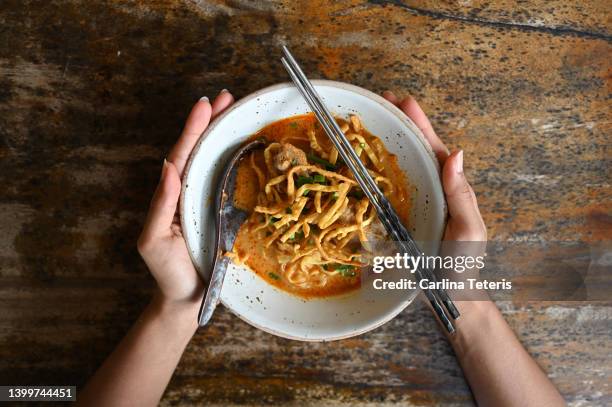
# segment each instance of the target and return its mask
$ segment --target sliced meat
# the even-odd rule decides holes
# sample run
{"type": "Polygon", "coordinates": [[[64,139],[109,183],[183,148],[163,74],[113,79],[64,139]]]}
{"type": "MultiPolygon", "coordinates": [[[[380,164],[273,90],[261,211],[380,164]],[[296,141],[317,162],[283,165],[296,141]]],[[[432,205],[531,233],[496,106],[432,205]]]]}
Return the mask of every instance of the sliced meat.
{"type": "Polygon", "coordinates": [[[350,197],[349,200],[349,205],[339,218],[339,222],[346,225],[353,224],[356,222],[356,215],[354,209],[354,203],[350,197]]]}
{"type": "Polygon", "coordinates": [[[369,241],[380,241],[384,240],[387,236],[386,230],[380,221],[377,216],[366,231],[366,236],[369,241]]]}
{"type": "Polygon", "coordinates": [[[274,165],[277,170],[281,172],[284,172],[291,168],[291,167],[303,165],[308,165],[307,157],[304,151],[296,147],[289,143],[282,143],[280,149],[276,154],[274,158],[274,165]]]}

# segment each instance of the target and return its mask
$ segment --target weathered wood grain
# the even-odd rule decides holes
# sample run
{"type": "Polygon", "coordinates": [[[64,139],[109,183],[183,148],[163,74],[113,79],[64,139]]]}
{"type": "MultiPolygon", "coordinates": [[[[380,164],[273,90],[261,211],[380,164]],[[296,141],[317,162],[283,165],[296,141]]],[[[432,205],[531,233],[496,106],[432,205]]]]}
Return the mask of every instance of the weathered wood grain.
{"type": "MultiPolygon", "coordinates": [[[[153,282],[133,248],[166,151],[174,142],[190,105],[202,95],[213,96],[223,87],[240,96],[287,78],[278,61],[280,43],[288,43],[311,76],[347,81],[379,92],[388,88],[418,97],[448,146],[466,151],[466,169],[478,196],[491,239],[606,240],[611,239],[610,136],[611,53],[610,3],[557,1],[516,2],[310,1],[289,2],[199,1],[0,1],[0,285],[0,384],[82,384],[128,328],[146,302],[153,282]]],[[[267,403],[298,405],[472,405],[471,395],[451,351],[424,306],[417,303],[395,320],[367,335],[337,343],[309,344],[286,341],[255,330],[224,310],[217,314],[211,327],[198,333],[191,343],[163,400],[163,405],[256,405],[267,403]]],[[[499,304],[518,335],[573,406],[612,404],[610,384],[612,309],[609,303],[499,304]]]]}

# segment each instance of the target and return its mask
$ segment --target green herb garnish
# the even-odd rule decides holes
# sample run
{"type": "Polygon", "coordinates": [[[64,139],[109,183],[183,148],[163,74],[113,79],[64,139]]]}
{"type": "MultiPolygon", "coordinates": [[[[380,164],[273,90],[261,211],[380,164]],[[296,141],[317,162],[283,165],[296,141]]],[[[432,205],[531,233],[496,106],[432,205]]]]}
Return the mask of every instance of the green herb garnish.
{"type": "Polygon", "coordinates": [[[336,269],[340,274],[341,275],[345,277],[353,277],[357,276],[355,270],[354,272],[355,266],[349,265],[345,265],[341,264],[336,267],[336,269]]]}
{"type": "Polygon", "coordinates": [[[279,280],[280,278],[280,276],[275,273],[271,272],[270,273],[269,271],[268,276],[274,280],[279,280]]]}
{"type": "Polygon", "coordinates": [[[313,180],[315,183],[324,184],[326,183],[326,177],[320,174],[316,174],[313,176],[313,180]]]}
{"type": "Polygon", "coordinates": [[[312,184],[314,181],[312,177],[300,176],[299,176],[296,181],[296,184],[298,188],[306,184],[312,184]]]}
{"type": "Polygon", "coordinates": [[[304,234],[301,230],[290,235],[289,240],[295,241],[296,240],[304,238],[304,234]]]}
{"type": "Polygon", "coordinates": [[[308,196],[308,195],[310,191],[311,190],[306,189],[303,194],[303,196],[308,196]]]}
{"type": "Polygon", "coordinates": [[[323,165],[326,169],[331,170],[336,170],[336,166],[332,164],[328,161],[321,158],[312,153],[309,153],[307,157],[311,161],[318,164],[323,165]]]}
{"type": "Polygon", "coordinates": [[[288,214],[292,214],[292,210],[291,207],[287,207],[285,210],[285,213],[288,214]]]}
{"type": "Polygon", "coordinates": [[[356,188],[351,190],[347,195],[355,198],[360,199],[364,197],[364,194],[362,190],[358,187],[356,188]]]}
{"type": "Polygon", "coordinates": [[[334,270],[338,271],[341,276],[346,277],[354,277],[357,275],[355,270],[355,266],[351,265],[333,263],[331,264],[325,264],[323,265],[323,269],[327,271],[330,270],[334,270]]]}
{"type": "Polygon", "coordinates": [[[297,129],[298,125],[296,122],[293,122],[289,123],[289,125],[290,127],[295,129],[296,127],[297,129]]]}

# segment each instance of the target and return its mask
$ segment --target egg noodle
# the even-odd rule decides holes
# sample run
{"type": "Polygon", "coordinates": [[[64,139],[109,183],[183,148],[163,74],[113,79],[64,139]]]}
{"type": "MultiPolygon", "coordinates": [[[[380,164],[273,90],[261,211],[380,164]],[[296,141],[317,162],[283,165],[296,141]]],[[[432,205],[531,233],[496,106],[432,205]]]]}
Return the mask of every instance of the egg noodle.
{"type": "MultiPolygon", "coordinates": [[[[263,160],[256,160],[255,151],[245,160],[256,176],[258,186],[255,206],[247,224],[251,234],[261,240],[265,249],[275,249],[282,275],[276,277],[285,279],[290,285],[305,288],[325,286],[332,276],[357,277],[360,268],[369,264],[371,256],[368,252],[368,232],[378,221],[375,211],[357,184],[349,169],[338,156],[338,151],[311,128],[303,128],[303,131],[294,133],[291,138],[268,144],[263,154],[263,160]],[[310,154],[296,147],[292,144],[310,145],[310,154]]],[[[383,175],[385,160],[384,147],[380,140],[367,134],[358,116],[352,114],[349,121],[338,120],[342,130],[382,191],[387,196],[393,193],[393,184],[389,178],[383,175]]],[[[243,264],[253,253],[242,253],[235,250],[229,255],[243,264]]]]}

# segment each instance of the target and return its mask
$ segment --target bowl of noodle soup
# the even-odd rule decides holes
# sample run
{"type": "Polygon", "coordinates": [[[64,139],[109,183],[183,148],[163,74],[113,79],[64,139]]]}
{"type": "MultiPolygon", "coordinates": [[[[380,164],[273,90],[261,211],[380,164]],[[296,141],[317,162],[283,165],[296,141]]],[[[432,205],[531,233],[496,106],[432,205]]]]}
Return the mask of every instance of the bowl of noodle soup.
{"type": "MultiPolygon", "coordinates": [[[[221,302],[241,319],[262,330],[286,338],[308,341],[325,341],[347,338],[367,332],[390,320],[410,304],[418,294],[417,290],[376,290],[363,276],[372,260],[375,242],[384,240],[384,232],[373,209],[298,92],[291,84],[284,83],[260,90],[236,102],[209,126],[194,149],[185,171],[180,207],[183,231],[192,260],[204,279],[208,281],[213,255],[215,223],[214,212],[216,187],[227,160],[240,145],[255,138],[266,139],[266,148],[252,152],[241,161],[236,176],[234,205],[248,213],[231,251],[224,254],[231,258],[221,293],[221,302]]],[[[446,209],[436,158],[419,129],[398,109],[380,96],[356,86],[332,81],[315,80],[314,85],[372,176],[427,255],[436,254],[445,225],[446,209]]],[[[398,274],[385,280],[404,277],[398,274]]]]}

